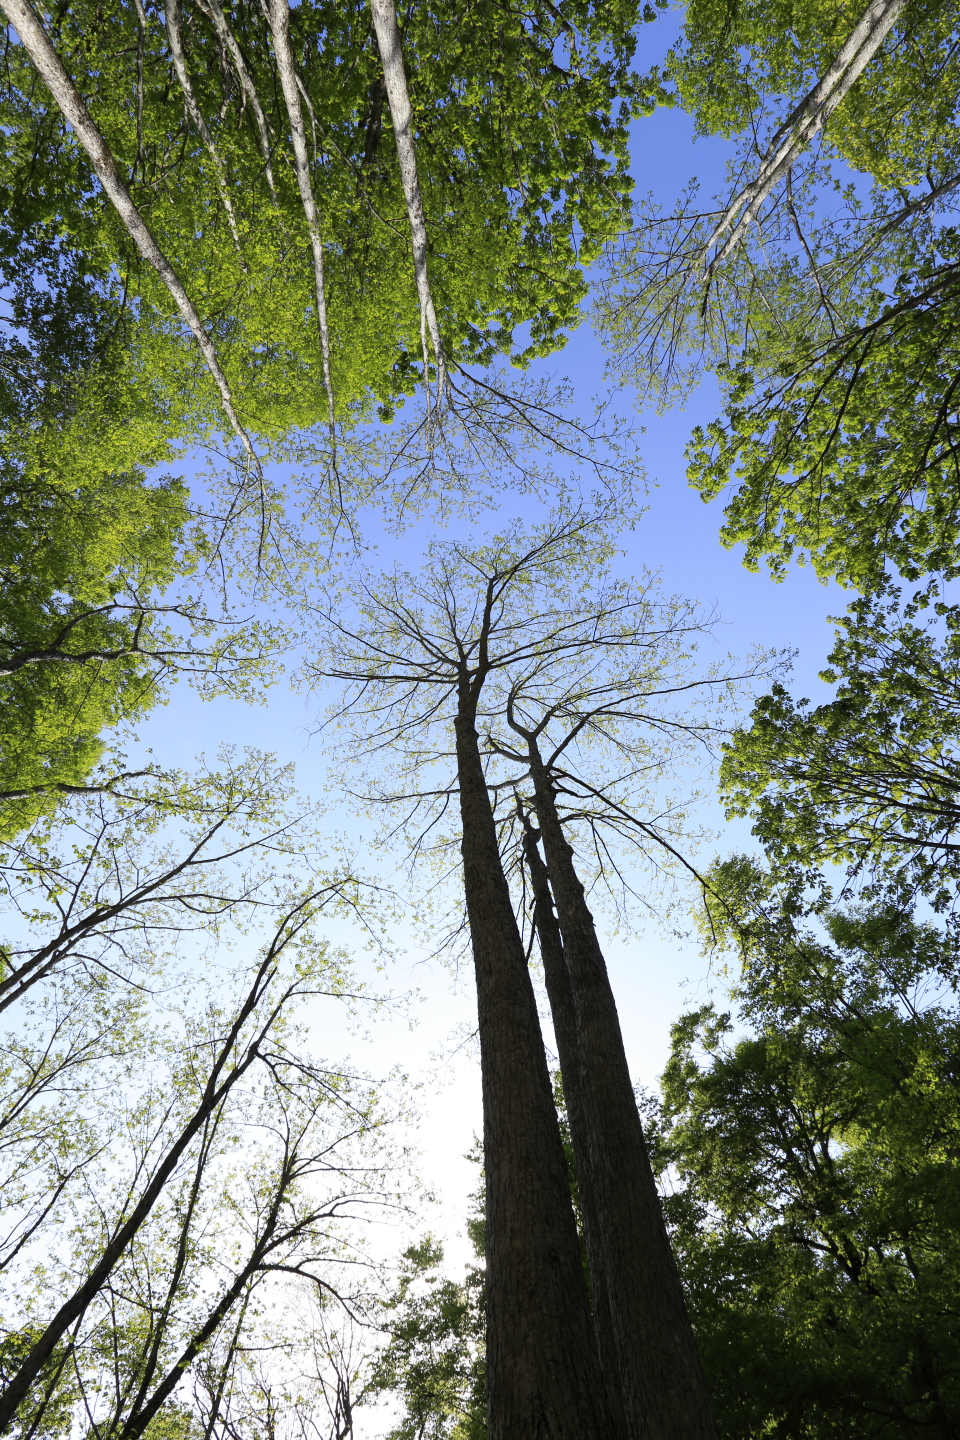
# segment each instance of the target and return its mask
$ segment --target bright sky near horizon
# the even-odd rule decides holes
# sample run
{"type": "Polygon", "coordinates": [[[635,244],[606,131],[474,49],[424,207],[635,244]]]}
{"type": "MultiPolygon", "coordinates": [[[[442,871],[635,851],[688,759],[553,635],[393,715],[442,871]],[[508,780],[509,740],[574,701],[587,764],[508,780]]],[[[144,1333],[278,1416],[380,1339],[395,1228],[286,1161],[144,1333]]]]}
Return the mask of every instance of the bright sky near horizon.
{"type": "MultiPolygon", "coordinates": [[[[715,385],[703,383],[685,409],[642,416],[641,451],[651,486],[647,513],[624,541],[628,565],[661,570],[665,591],[716,606],[724,622],[719,632],[723,649],[741,655],[758,646],[797,650],[793,688],[812,698],[824,690],[817,678],[830,646],[832,628],[825,617],[842,611],[847,601],[838,589],[821,585],[810,570],[795,568],[781,583],[743,569],[739,556],[719,544],[720,506],[704,504],[685,482],[684,447],[693,424],[713,418],[720,408],[715,385]]],[[[316,1048],[335,1059],[348,1053],[371,1073],[384,1074],[395,1064],[423,1083],[419,1134],[424,1178],[438,1191],[438,1210],[423,1223],[449,1239],[448,1257],[455,1263],[466,1256],[465,1242],[457,1239],[468,1193],[476,1186],[476,1170],[463,1158],[480,1126],[478,1061],[470,1046],[456,1046],[474,1022],[469,974],[455,981],[441,965],[427,962],[412,946],[395,960],[385,981],[395,992],[417,987],[423,997],[412,1005],[408,1016],[375,1020],[368,1039],[339,1030],[329,1008],[317,1022],[316,1048]]],[[[139,730],[162,762],[187,764],[198,751],[213,753],[221,743],[258,746],[296,763],[299,784],[308,795],[325,795],[323,748],[310,737],[322,699],[277,686],[263,708],[222,699],[205,704],[183,688],[139,730]]],[[[670,1026],[685,1005],[704,998],[709,983],[697,947],[651,930],[640,939],[611,939],[607,953],[634,1077],[652,1087],[667,1055],[670,1026]]],[[[691,175],[698,174],[708,194],[722,186],[725,145],[712,139],[693,141],[691,123],[680,111],[664,111],[635,125],[633,167],[639,193],[650,190],[664,200],[674,199],[691,175]]],[[[604,355],[596,337],[586,322],[545,369],[570,378],[583,409],[604,387],[604,355]]],[[[653,63],[665,50],[676,20],[669,16],[642,31],[640,64],[653,63]]],[[[384,564],[400,558],[407,569],[416,569],[422,526],[381,554],[384,564]]],[[[713,849],[724,852],[746,843],[744,826],[725,828],[716,805],[707,820],[721,831],[713,849]]],[[[335,828],[350,828],[350,817],[334,810],[335,828]]]]}

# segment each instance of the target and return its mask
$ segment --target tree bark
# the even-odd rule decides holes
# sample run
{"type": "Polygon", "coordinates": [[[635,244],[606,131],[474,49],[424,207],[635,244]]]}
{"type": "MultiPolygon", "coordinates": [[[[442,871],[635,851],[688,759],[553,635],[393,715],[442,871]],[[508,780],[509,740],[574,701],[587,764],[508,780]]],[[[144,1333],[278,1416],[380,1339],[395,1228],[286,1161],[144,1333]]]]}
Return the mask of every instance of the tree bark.
{"type": "Polygon", "coordinates": [[[428,277],[426,225],[419,183],[413,132],[413,117],[406,78],[401,41],[393,0],[369,0],[395,137],[398,161],[408,214],[414,267],[420,305],[422,341],[424,356],[424,384],[428,384],[428,352],[426,336],[429,330],[437,367],[438,398],[442,397],[445,386],[445,363],[436,311],[428,277]]]}
{"type": "Polygon", "coordinates": [[[558,922],[554,910],[547,869],[538,849],[539,834],[523,814],[525,858],[534,898],[534,919],[550,1006],[576,1163],[577,1179],[590,1276],[591,1304],[599,1360],[615,1437],[628,1434],[620,1395],[619,1370],[601,1236],[595,1202],[595,1188],[588,1176],[585,1184],[579,1167],[589,1158],[589,1143],[583,1106],[581,1069],[578,1049],[575,1005],[558,922]]]}
{"type": "Polygon", "coordinates": [[[561,1141],[532,985],[504,873],[474,723],[475,699],[463,693],[456,723],[456,747],[461,811],[464,885],[476,970],[483,1095],[486,1184],[488,1440],[607,1440],[611,1431],[596,1352],[561,1141]]]}
{"type": "Polygon", "coordinates": [[[625,1056],[616,1006],[591,915],[558,814],[554,790],[534,740],[528,741],[537,812],[572,991],[575,1012],[586,1154],[574,1152],[582,1190],[590,1189],[603,1255],[601,1270],[607,1286],[627,1435],[633,1440],[716,1440],[717,1432],[675,1261],[670,1247],[625,1056]]]}
{"type": "Polygon", "coordinates": [[[311,182],[306,137],[295,65],[289,34],[290,13],[288,0],[269,0],[265,7],[274,46],[278,70],[290,124],[297,181],[308,229],[313,259],[318,328],[321,345],[322,370],[328,405],[328,421],[331,440],[335,444],[335,402],[330,363],[331,348],[325,286],[324,251],[317,207],[311,182]]]}
{"type": "Polygon", "coordinates": [[[705,268],[704,276],[708,280],[738,244],[778,179],[785,175],[849,92],[899,18],[905,6],[905,0],[871,0],[866,11],[822,78],[788,115],[770,140],[758,173],[730,202],[707,243],[708,251],[733,223],[738,210],[746,202],[746,207],[727,240],[705,268]]]}
{"type": "Polygon", "coordinates": [[[38,17],[27,0],[0,0],[0,7],[16,31],[28,56],[86,152],[96,175],[142,257],[159,275],[195,339],[220,395],[223,408],[257,474],[261,476],[260,462],[247,432],[240,421],[227,380],[221,368],[213,345],[184,287],[149,229],[122,180],[113,155],[89,112],[83,99],[61,62],[38,17]]]}

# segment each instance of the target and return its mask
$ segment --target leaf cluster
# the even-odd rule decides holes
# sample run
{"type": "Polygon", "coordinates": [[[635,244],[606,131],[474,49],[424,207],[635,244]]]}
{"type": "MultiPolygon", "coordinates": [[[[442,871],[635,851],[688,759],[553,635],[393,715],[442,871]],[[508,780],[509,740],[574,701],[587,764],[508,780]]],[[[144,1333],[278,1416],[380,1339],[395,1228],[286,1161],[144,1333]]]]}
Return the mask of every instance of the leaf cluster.
{"type": "Polygon", "coordinates": [[[707,1004],[675,1024],[655,1147],[660,1168],[673,1177],[665,1206],[724,1436],[906,1436],[923,1427],[946,1434],[956,1424],[960,1385],[956,1362],[958,1269],[957,1236],[958,1030],[956,948],[940,931],[915,919],[895,898],[846,911],[823,911],[816,930],[784,908],[762,922],[747,899],[778,898],[754,863],[742,858],[719,865],[711,877],[739,921],[728,933],[743,962],[732,1014],[707,1004]]]}
{"type": "Polygon", "coordinates": [[[728,742],[721,767],[721,784],[730,815],[753,815],[754,832],[775,864],[811,872],[827,861],[848,866],[851,872],[922,892],[940,909],[949,906],[956,877],[956,792],[958,705],[958,636],[956,608],[939,601],[939,587],[934,583],[905,605],[896,591],[858,601],[843,620],[824,678],[836,686],[834,699],[815,707],[794,700],[781,684],[756,704],[749,724],[728,742]]]}
{"type": "MultiPolygon", "coordinates": [[[[779,577],[794,558],[809,559],[820,575],[867,592],[881,583],[890,563],[910,578],[957,563],[955,306],[957,237],[953,204],[958,178],[955,17],[948,7],[907,5],[869,66],[830,118],[814,150],[791,164],[733,251],[716,270],[708,263],[712,233],[729,200],[698,201],[695,181],[681,196],[675,211],[641,203],[633,228],[608,251],[597,313],[619,375],[660,400],[685,392],[704,369],[714,371],[725,395],[723,417],[693,432],[688,475],[706,500],[727,495],[724,543],[744,545],[748,567],[764,562],[779,577]]],[[[683,40],[669,63],[683,101],[704,131],[739,137],[730,169],[730,188],[738,194],[759,163],[766,126],[824,73],[855,19],[844,9],[769,0],[735,6],[706,0],[688,7],[683,40]]]]}

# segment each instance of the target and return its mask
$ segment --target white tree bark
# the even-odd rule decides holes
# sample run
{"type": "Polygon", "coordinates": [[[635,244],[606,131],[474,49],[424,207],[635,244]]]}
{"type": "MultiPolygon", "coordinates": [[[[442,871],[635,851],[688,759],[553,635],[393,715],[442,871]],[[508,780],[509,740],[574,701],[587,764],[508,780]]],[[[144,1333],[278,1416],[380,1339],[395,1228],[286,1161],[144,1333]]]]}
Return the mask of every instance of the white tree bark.
{"type": "Polygon", "coordinates": [[[741,240],[764,200],[846,96],[902,13],[906,0],[872,0],[863,16],[820,80],[788,115],[771,138],[757,175],[747,186],[743,187],[729,204],[707,243],[707,251],[717,244],[730,227],[735,226],[727,239],[705,268],[704,278],[708,280],[741,240]]]}
{"type": "Polygon", "coordinates": [[[27,54],[89,157],[95,173],[143,258],[161,278],[198,345],[219,392],[222,404],[233,428],[259,475],[261,471],[259,459],[236,411],[228,382],[220,366],[215,349],[187,293],[171,265],[158,245],[120,177],[114,157],[28,0],[0,0],[0,7],[16,31],[27,54]]]}
{"type": "Polygon", "coordinates": [[[330,339],[325,290],[324,253],[318,213],[311,181],[306,136],[297,75],[289,37],[289,0],[263,0],[273,42],[275,55],[291,129],[296,177],[309,233],[313,259],[318,325],[320,334],[324,382],[327,396],[331,440],[335,435],[335,408],[330,363],[330,339]]]}
{"type": "Polygon", "coordinates": [[[386,86],[410,228],[414,267],[419,298],[425,371],[428,363],[427,332],[432,343],[437,365],[438,391],[442,394],[445,387],[445,364],[438,322],[429,283],[427,263],[427,234],[418,178],[413,131],[413,119],[404,67],[401,42],[393,0],[370,0],[371,12],[386,86]]]}
{"type": "Polygon", "coordinates": [[[214,165],[223,202],[234,243],[244,271],[248,268],[243,259],[238,228],[230,194],[225,165],[215,145],[213,137],[196,100],[185,59],[180,28],[180,0],[165,0],[165,26],[176,73],[190,117],[205,143],[214,165]]]}
{"type": "Polygon", "coordinates": [[[274,199],[278,200],[272,167],[270,135],[265,115],[252,79],[247,68],[242,52],[228,25],[219,0],[197,0],[210,20],[219,38],[230,55],[244,94],[251,107],[255,118],[268,185],[274,199]]]}

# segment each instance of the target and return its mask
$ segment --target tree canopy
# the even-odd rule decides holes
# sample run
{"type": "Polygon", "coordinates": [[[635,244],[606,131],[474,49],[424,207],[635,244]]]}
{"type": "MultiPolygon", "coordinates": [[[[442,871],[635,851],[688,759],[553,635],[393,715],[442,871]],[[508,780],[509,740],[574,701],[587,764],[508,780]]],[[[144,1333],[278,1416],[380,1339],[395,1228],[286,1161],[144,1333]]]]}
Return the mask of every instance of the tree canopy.
{"type": "MultiPolygon", "coordinates": [[[[287,441],[294,431],[386,414],[427,377],[424,294],[435,320],[433,371],[510,356],[522,363],[561,344],[586,293],[582,270],[620,218],[629,188],[626,145],[628,121],[658,93],[632,71],[638,4],[506,7],[491,20],[486,7],[410,11],[397,34],[398,57],[387,63],[376,16],[364,4],[279,7],[123,3],[38,13],[12,0],[0,79],[1,282],[6,299],[0,342],[0,429],[4,445],[3,664],[10,666],[0,764],[11,810],[4,826],[22,824],[63,785],[80,783],[100,753],[99,733],[157,698],[155,652],[177,649],[158,617],[158,595],[224,536],[223,524],[187,525],[204,506],[178,483],[143,477],[185,445],[232,426],[247,449],[228,521],[253,503],[262,540],[272,504],[253,444],[287,441]],[[80,143],[92,127],[99,161],[80,143]],[[413,107],[406,132],[397,106],[413,107]]],[[[180,621],[210,621],[207,600],[180,621]]]]}
{"type": "Polygon", "coordinates": [[[890,562],[908,577],[956,564],[958,523],[955,418],[958,368],[952,351],[957,293],[957,233],[950,205],[959,180],[955,14],[949,5],[872,4],[863,16],[881,24],[882,40],[861,73],[835,87],[836,109],[825,91],[854,28],[849,10],[763,1],[735,7],[710,1],[687,7],[683,36],[667,68],[701,131],[739,137],[739,156],[730,169],[733,197],[706,204],[689,188],[673,210],[641,203],[634,228],[610,250],[598,314],[620,374],[648,394],[667,396],[706,368],[716,371],[725,393],[724,417],[692,434],[689,475],[706,500],[726,494],[725,544],[743,543],[748,565],[764,561],[779,575],[793,557],[808,557],[821,575],[864,590],[875,587],[890,562]]]}
{"type": "Polygon", "coordinates": [[[675,1024],[655,1148],[658,1162],[676,1178],[665,1201],[723,1436],[894,1437],[954,1433],[960,1412],[960,1374],[957,1367],[958,1217],[956,1210],[957,1053],[956,952],[954,943],[889,897],[883,902],[821,913],[819,924],[776,908],[777,891],[754,863],[742,857],[721,864],[711,875],[731,911],[711,907],[715,923],[742,961],[731,1012],[706,1004],[675,1024]],[[769,906],[771,920],[757,919],[757,900],[769,906]]]}
{"type": "MultiPolygon", "coordinates": [[[[423,362],[417,285],[384,72],[367,6],[299,5],[289,15],[289,45],[303,112],[323,256],[325,294],[319,296],[292,132],[297,129],[279,78],[278,40],[258,6],[241,4],[224,12],[217,0],[208,5],[73,7],[49,15],[49,38],[115,159],[131,198],[207,327],[246,427],[264,437],[325,420],[327,409],[317,303],[326,305],[332,387],[340,417],[368,398],[389,407],[415,384],[423,362]]],[[[486,362],[495,354],[534,355],[552,349],[575,319],[586,287],[580,270],[619,219],[627,192],[627,121],[656,92],[631,72],[638,4],[553,6],[534,2],[519,8],[416,8],[403,20],[402,43],[416,139],[416,165],[443,349],[451,363],[486,362]]],[[[76,274],[112,359],[111,395],[126,430],[140,421],[179,438],[217,422],[218,397],[156,274],[140,258],[76,139],[19,44],[4,51],[5,281],[29,286],[31,248],[47,249],[76,274]]]]}
{"type": "Polygon", "coordinates": [[[960,31],[946,0],[862,0],[863,10],[790,0],[690,0],[665,65],[637,73],[637,43],[666,0],[472,0],[397,9],[394,0],[0,0],[0,452],[0,1013],[0,1427],[28,1440],[258,1440],[283,1434],[349,1440],[359,1405],[392,1400],[393,1440],[754,1440],[958,1435],[957,766],[960,533],[957,318],[960,289],[960,31]],[[790,694],[775,656],[702,661],[714,614],[620,575],[620,537],[637,519],[633,430],[568,417],[554,380],[504,378],[563,347],[593,286],[615,377],[666,405],[710,371],[721,381],[724,415],[692,435],[689,476],[705,499],[726,495],[724,540],[779,577],[798,559],[857,591],[822,675],[835,693],[816,707],[790,694]],[[432,953],[468,938],[476,977],[485,1191],[468,1224],[479,1264],[450,1281],[386,1122],[405,1119],[405,1080],[322,1057],[305,1032],[368,992],[320,930],[327,912],[382,944],[385,906],[429,929],[432,953]],[[259,752],[176,771],[144,751],[131,726],[186,677],[206,695],[262,690],[281,644],[295,648],[337,734],[326,788],[390,817],[334,862],[284,768],[259,752]],[[592,894],[625,929],[656,906],[663,879],[696,883],[695,912],[711,953],[733,956],[732,1005],[699,1005],[678,1020],[660,1097],[637,1104],[592,894]],[[710,202],[690,182],[673,205],[631,198],[630,125],[665,102],[732,146],[727,186],[710,202]],[[718,753],[728,819],[751,819],[763,856],[697,859],[687,813],[718,753]],[[432,522],[423,570],[409,560],[379,572],[370,552],[412,514],[432,522]],[[400,1258],[374,1259],[359,1221],[372,1214],[404,1225],[400,1258]],[[364,856],[406,847],[402,895],[367,874],[364,856]],[[503,499],[481,541],[432,531],[503,499]],[[192,450],[212,467],[192,484],[164,473],[192,450]],[[735,723],[739,685],[779,682],[735,723]]]}

